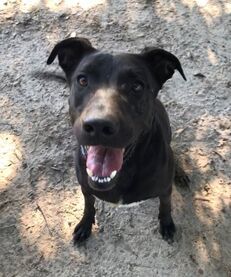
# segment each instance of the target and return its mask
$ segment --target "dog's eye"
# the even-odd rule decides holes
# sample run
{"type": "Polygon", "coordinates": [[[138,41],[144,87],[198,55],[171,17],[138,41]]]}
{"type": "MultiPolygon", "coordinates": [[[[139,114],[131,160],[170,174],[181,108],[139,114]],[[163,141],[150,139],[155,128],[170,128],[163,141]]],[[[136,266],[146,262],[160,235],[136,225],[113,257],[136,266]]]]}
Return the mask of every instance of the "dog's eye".
{"type": "Polygon", "coordinates": [[[80,86],[85,87],[88,85],[88,81],[86,76],[82,75],[79,75],[77,78],[77,80],[80,85],[80,86]]]}
{"type": "Polygon", "coordinates": [[[132,85],[132,90],[135,92],[139,92],[143,91],[144,87],[144,84],[142,82],[138,81],[136,82],[132,85]]]}

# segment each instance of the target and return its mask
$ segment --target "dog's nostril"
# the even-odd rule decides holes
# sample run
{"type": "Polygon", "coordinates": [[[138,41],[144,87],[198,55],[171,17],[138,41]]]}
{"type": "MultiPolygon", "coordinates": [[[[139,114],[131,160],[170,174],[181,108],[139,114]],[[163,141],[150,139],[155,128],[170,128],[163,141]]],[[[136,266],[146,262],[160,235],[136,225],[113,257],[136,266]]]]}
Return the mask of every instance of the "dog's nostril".
{"type": "Polygon", "coordinates": [[[115,133],[115,129],[111,126],[106,126],[104,127],[103,127],[102,131],[104,135],[109,136],[114,134],[115,133]]]}
{"type": "Polygon", "coordinates": [[[83,126],[84,131],[90,134],[93,134],[94,132],[95,131],[93,126],[89,124],[86,124],[86,122],[83,126]]]}
{"type": "Polygon", "coordinates": [[[117,125],[113,122],[109,120],[101,119],[88,119],[83,122],[83,131],[84,131],[86,135],[95,136],[101,136],[108,137],[116,134],[117,132],[117,125]]]}

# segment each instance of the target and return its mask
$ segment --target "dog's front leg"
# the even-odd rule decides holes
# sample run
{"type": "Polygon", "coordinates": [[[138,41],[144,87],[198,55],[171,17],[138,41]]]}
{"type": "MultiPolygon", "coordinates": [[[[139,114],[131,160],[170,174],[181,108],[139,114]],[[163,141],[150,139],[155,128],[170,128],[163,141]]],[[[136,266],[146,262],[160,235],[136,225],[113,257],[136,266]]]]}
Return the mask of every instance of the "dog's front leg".
{"type": "Polygon", "coordinates": [[[85,240],[90,236],[92,228],[92,224],[95,223],[95,209],[94,205],[95,201],[95,197],[90,194],[87,193],[82,190],[84,198],[84,203],[85,203],[83,216],[81,220],[77,225],[74,230],[73,234],[73,238],[74,244],[76,244],[85,240]]]}
{"type": "Polygon", "coordinates": [[[175,225],[172,218],[171,213],[171,192],[170,194],[162,196],[159,196],[160,201],[159,212],[160,230],[161,236],[162,234],[163,239],[169,242],[173,242],[173,239],[175,231],[175,225]]]}

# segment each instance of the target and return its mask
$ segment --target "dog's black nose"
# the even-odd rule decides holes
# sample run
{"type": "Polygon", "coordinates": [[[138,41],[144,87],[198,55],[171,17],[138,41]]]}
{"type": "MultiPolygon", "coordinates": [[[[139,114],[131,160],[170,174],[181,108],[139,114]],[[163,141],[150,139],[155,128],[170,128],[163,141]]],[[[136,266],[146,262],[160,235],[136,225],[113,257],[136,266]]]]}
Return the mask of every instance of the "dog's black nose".
{"type": "Polygon", "coordinates": [[[83,128],[84,132],[91,136],[102,136],[107,137],[115,135],[118,131],[118,128],[117,123],[107,119],[88,119],[83,122],[83,128]]]}

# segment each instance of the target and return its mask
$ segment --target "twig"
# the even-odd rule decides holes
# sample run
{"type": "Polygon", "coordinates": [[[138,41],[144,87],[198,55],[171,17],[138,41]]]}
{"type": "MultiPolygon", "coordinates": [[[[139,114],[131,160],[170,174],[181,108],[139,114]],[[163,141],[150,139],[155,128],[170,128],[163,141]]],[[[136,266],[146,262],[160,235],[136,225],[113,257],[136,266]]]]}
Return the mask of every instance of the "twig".
{"type": "Polygon", "coordinates": [[[50,235],[51,236],[53,236],[48,224],[47,220],[43,211],[39,205],[40,204],[36,203],[37,207],[38,211],[39,210],[43,217],[47,228],[50,235]]]}
{"type": "Polygon", "coordinates": [[[35,138],[34,145],[32,152],[34,152],[36,150],[38,139],[40,135],[40,131],[38,127],[40,126],[38,125],[37,127],[38,131],[35,138]]]}
{"type": "Polygon", "coordinates": [[[196,200],[203,201],[210,202],[210,200],[205,198],[200,197],[196,197],[196,198],[193,199],[196,200]]]}
{"type": "Polygon", "coordinates": [[[129,263],[130,266],[144,268],[151,268],[151,266],[147,265],[140,264],[136,263],[129,263]]]}
{"type": "Polygon", "coordinates": [[[214,151],[212,152],[219,156],[222,160],[224,163],[226,160],[219,152],[215,151],[214,151]]]}
{"type": "Polygon", "coordinates": [[[22,160],[15,151],[14,154],[19,161],[21,161],[22,160]]]}
{"type": "Polygon", "coordinates": [[[56,171],[61,171],[61,169],[57,167],[53,166],[51,166],[51,170],[52,169],[56,171]]]}
{"type": "Polygon", "coordinates": [[[58,211],[57,214],[63,214],[61,213],[65,214],[65,213],[69,214],[73,216],[77,219],[79,218],[73,213],[65,210],[66,211],[58,211]]]}

